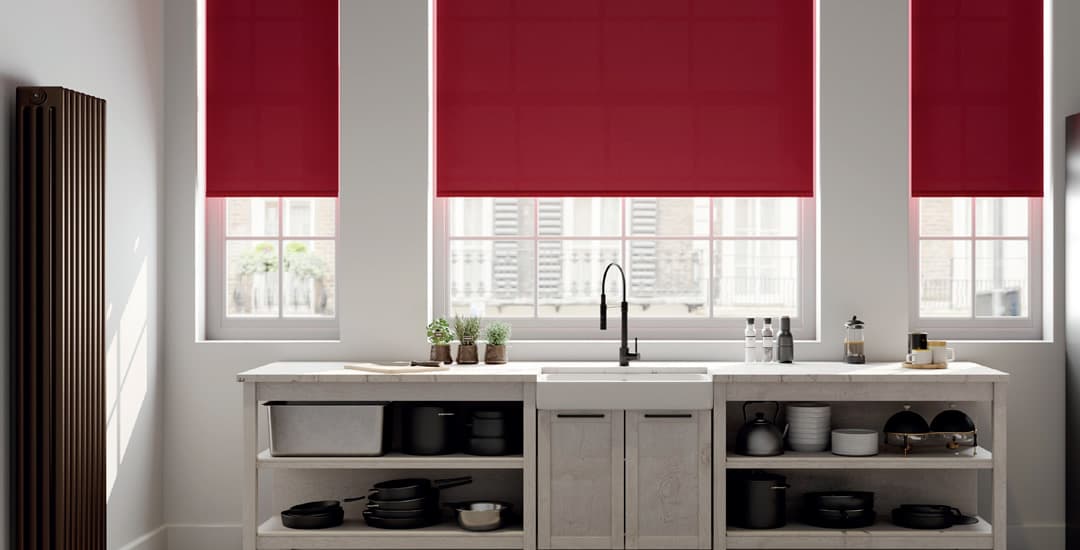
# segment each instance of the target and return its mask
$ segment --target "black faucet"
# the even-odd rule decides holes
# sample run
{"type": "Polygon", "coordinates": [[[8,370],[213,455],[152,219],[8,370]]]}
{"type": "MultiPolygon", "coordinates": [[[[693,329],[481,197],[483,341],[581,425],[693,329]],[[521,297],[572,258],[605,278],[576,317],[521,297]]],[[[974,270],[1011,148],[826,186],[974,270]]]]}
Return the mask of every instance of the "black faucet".
{"type": "Polygon", "coordinates": [[[628,314],[629,310],[628,303],[626,299],[626,285],[625,274],[621,266],[616,263],[612,262],[605,269],[602,280],[601,291],[600,318],[600,330],[607,330],[607,324],[606,279],[609,270],[613,267],[618,269],[621,276],[623,297],[621,303],[621,343],[619,351],[619,362],[620,366],[628,366],[630,361],[640,359],[637,338],[633,339],[635,344],[633,353],[630,352],[628,344],[628,314]]]}

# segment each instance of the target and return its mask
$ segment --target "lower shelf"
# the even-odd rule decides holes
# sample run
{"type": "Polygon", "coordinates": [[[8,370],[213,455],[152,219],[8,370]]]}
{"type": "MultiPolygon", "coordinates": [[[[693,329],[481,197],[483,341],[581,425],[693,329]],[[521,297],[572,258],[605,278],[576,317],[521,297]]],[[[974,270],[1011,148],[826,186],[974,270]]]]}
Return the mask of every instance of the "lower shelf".
{"type": "Polygon", "coordinates": [[[977,524],[959,525],[943,530],[920,530],[898,527],[883,519],[873,526],[856,530],[840,530],[819,528],[793,522],[780,529],[757,530],[728,528],[726,539],[728,549],[892,549],[896,548],[941,549],[993,549],[992,526],[980,518],[977,524]]]}
{"type": "Polygon", "coordinates": [[[257,535],[257,548],[270,550],[311,549],[339,550],[361,548],[402,549],[524,549],[524,533],[520,526],[513,526],[490,532],[472,532],[463,530],[453,523],[445,523],[418,529],[386,530],[369,527],[361,520],[347,520],[339,527],[317,530],[297,530],[284,527],[278,517],[272,517],[259,527],[257,535]]]}

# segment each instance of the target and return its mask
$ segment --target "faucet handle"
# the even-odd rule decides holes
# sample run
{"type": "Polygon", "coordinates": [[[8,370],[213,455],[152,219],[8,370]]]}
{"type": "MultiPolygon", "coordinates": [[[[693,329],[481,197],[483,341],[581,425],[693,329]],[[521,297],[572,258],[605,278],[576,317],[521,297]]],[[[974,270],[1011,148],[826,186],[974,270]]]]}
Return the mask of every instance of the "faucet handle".
{"type": "Polygon", "coordinates": [[[638,339],[636,336],[634,339],[634,352],[629,354],[630,358],[635,360],[640,359],[640,355],[638,351],[638,339]]]}

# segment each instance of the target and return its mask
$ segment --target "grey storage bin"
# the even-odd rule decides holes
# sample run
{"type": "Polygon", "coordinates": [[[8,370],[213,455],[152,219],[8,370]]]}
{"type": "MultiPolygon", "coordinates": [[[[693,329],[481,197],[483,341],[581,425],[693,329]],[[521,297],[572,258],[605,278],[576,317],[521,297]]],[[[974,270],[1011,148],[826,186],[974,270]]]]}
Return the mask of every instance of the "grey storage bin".
{"type": "Polygon", "coordinates": [[[274,401],[265,403],[268,410],[270,441],[270,455],[277,457],[325,456],[379,456],[384,454],[388,430],[384,429],[386,403],[358,402],[318,402],[274,401]]]}

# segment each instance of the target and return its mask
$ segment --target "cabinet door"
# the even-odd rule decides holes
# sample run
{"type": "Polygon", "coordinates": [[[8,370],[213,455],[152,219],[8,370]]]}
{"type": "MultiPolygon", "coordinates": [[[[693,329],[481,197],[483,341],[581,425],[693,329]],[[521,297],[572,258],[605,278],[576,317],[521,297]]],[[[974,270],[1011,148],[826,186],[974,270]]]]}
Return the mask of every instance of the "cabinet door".
{"type": "Polygon", "coordinates": [[[669,549],[699,549],[711,547],[711,414],[707,411],[626,411],[626,548],[669,549]]]}
{"type": "Polygon", "coordinates": [[[624,424],[622,411],[539,411],[538,434],[538,513],[539,547],[543,549],[620,549],[624,548],[623,503],[623,474],[624,424]]]}

